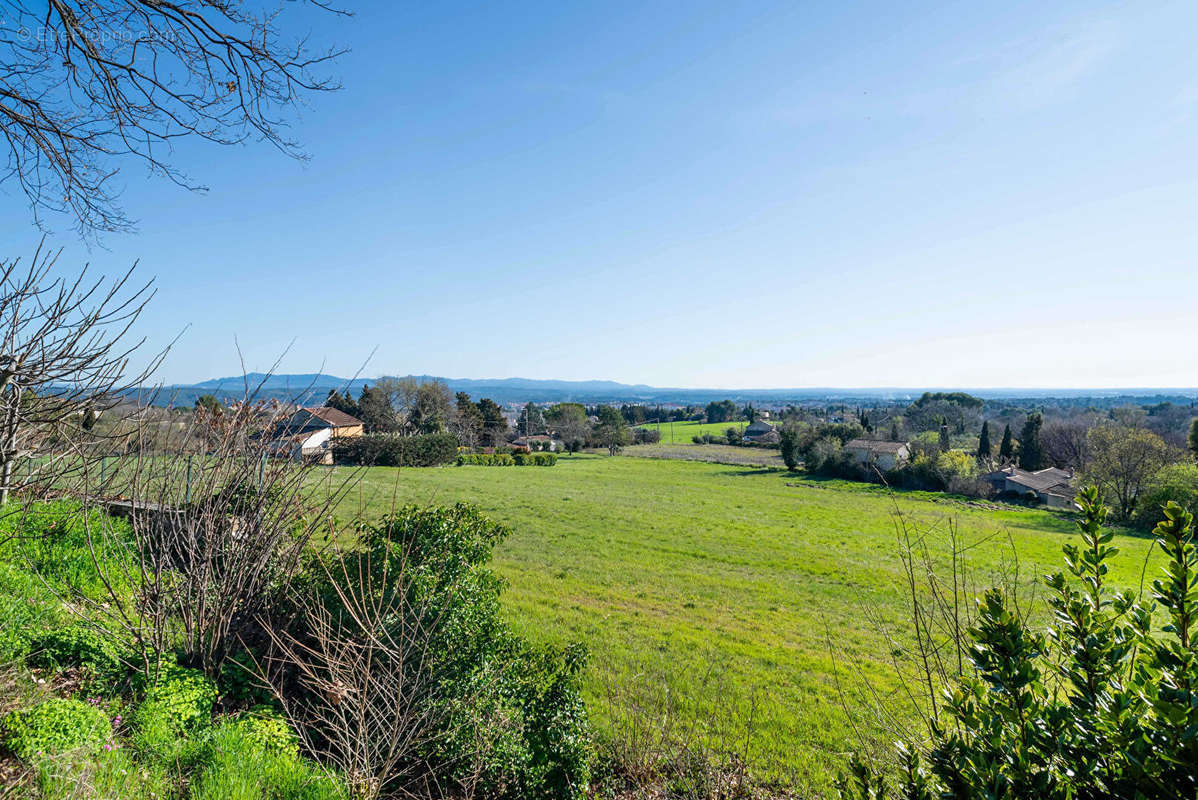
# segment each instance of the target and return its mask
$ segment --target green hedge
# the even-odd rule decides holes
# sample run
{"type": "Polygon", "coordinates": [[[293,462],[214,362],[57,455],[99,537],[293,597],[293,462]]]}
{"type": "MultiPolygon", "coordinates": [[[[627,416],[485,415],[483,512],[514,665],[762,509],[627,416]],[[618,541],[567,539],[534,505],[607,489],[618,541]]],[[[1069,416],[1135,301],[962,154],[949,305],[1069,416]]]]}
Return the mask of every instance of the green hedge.
{"type": "Polygon", "coordinates": [[[514,466],[516,462],[511,454],[507,453],[480,453],[478,454],[461,454],[457,456],[457,466],[467,465],[484,466],[514,466]]]}
{"type": "Polygon", "coordinates": [[[460,454],[457,458],[457,466],[471,465],[478,466],[555,466],[557,459],[556,453],[546,452],[528,453],[518,452],[513,454],[503,453],[485,454],[460,454]]]}
{"type": "Polygon", "coordinates": [[[458,451],[457,437],[447,433],[406,437],[390,434],[378,434],[334,440],[332,449],[335,463],[342,464],[377,466],[404,466],[425,467],[453,463],[458,451]]]}

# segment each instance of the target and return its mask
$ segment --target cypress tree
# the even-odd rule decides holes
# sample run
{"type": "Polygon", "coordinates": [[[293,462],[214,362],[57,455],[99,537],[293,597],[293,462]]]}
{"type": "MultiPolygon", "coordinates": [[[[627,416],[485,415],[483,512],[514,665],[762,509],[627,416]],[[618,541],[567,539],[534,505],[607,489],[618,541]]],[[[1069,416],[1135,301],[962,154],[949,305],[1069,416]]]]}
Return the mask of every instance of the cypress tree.
{"type": "Polygon", "coordinates": [[[1033,412],[1027,416],[1026,420],[1021,432],[1019,458],[1019,466],[1023,469],[1031,471],[1042,469],[1044,460],[1043,449],[1040,440],[1040,431],[1043,420],[1042,415],[1038,412],[1033,412]]]}
{"type": "Polygon", "coordinates": [[[984,421],[979,437],[979,441],[977,455],[977,459],[988,459],[992,453],[992,447],[990,439],[990,435],[988,421],[984,421]]]}
{"type": "Polygon", "coordinates": [[[1014,454],[1014,449],[1011,430],[1008,423],[1005,427],[999,450],[999,459],[1004,462],[1009,462],[1012,458],[1014,454]]]}
{"type": "Polygon", "coordinates": [[[890,431],[890,441],[896,441],[896,442],[900,440],[900,434],[899,427],[897,421],[893,421],[890,431]]]}
{"type": "Polygon", "coordinates": [[[942,422],[939,431],[939,448],[941,452],[948,452],[951,447],[948,422],[942,422]]]}

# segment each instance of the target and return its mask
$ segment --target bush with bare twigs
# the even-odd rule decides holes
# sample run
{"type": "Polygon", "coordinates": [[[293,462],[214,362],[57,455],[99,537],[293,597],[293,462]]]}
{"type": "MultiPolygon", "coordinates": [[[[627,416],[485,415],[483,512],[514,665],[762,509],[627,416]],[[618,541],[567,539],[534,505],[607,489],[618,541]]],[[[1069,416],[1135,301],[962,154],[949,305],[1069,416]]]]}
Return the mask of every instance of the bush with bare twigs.
{"type": "Polygon", "coordinates": [[[589,734],[577,679],[583,662],[580,652],[530,649],[499,618],[500,581],[485,567],[493,545],[507,532],[465,505],[440,509],[404,509],[361,531],[365,550],[326,557],[310,570],[311,584],[293,588],[289,618],[269,624],[272,646],[261,672],[310,751],[338,767],[361,797],[400,793],[424,796],[466,796],[572,798],[588,788],[589,734]]]}

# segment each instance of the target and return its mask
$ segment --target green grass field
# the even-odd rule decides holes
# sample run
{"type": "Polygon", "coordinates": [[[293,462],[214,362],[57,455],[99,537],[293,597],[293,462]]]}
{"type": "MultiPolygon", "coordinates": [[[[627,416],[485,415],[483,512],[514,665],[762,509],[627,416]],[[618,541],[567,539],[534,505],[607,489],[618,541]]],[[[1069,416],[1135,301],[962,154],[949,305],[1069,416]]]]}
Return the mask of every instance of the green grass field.
{"type": "Polygon", "coordinates": [[[652,430],[661,430],[661,444],[693,444],[693,436],[709,434],[714,436],[723,437],[730,426],[741,432],[748,424],[743,421],[716,423],[710,423],[688,421],[668,423],[664,422],[659,425],[655,423],[638,426],[652,430]]]}
{"type": "MultiPolygon", "coordinates": [[[[1030,580],[1060,567],[1060,547],[1072,533],[1072,521],[1045,511],[976,509],[933,494],[889,496],[877,486],[813,480],[778,471],[686,461],[584,456],[565,457],[553,468],[372,469],[340,511],[348,516],[361,504],[371,513],[383,513],[393,501],[440,504],[469,501],[512,528],[511,537],[496,550],[495,567],[510,583],[504,602],[513,624],[534,640],[559,643],[581,639],[591,651],[591,700],[599,725],[609,716],[604,687],[616,687],[618,707],[646,686],[660,687],[663,673],[692,718],[734,729],[753,709],[752,756],[774,776],[785,776],[812,791],[825,790],[846,753],[855,748],[854,727],[878,741],[887,739],[850,698],[851,715],[844,713],[839,688],[859,687],[864,675],[891,691],[890,646],[867,621],[867,612],[890,624],[902,625],[907,606],[894,532],[895,507],[924,526],[942,525],[951,516],[967,541],[997,537],[973,551],[971,562],[981,570],[999,569],[1008,535],[1019,553],[1021,575],[1030,580]]],[[[1136,587],[1148,540],[1120,535],[1115,582],[1136,587]]]]}

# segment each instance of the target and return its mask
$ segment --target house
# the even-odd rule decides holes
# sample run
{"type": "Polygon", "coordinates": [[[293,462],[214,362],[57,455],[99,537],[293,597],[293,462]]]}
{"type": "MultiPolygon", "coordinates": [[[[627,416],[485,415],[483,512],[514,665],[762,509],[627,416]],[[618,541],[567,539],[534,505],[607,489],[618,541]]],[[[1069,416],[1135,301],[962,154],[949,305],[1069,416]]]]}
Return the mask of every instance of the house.
{"type": "Polygon", "coordinates": [[[364,423],[349,414],[331,407],[316,407],[298,408],[282,426],[288,431],[295,433],[328,429],[332,438],[364,436],[364,423]]]}
{"type": "Polygon", "coordinates": [[[298,408],[287,420],[276,425],[266,450],[273,456],[313,461],[324,464],[332,464],[332,443],[334,439],[364,436],[364,423],[341,410],[328,407],[298,408]]]}
{"type": "Polygon", "coordinates": [[[859,467],[867,469],[876,468],[884,472],[903,466],[910,458],[910,449],[908,443],[904,442],[858,439],[852,439],[843,446],[843,451],[859,467]]]}
{"type": "Polygon", "coordinates": [[[747,443],[777,444],[780,440],[780,435],[777,431],[774,426],[767,422],[759,419],[746,427],[743,432],[743,441],[747,443]]]}
{"type": "Polygon", "coordinates": [[[330,445],[331,429],[327,428],[319,430],[279,435],[271,439],[266,446],[268,452],[272,457],[308,461],[324,464],[333,464],[333,457],[330,445]]]}
{"type": "Polygon", "coordinates": [[[1050,508],[1071,508],[1076,491],[1072,486],[1073,472],[1053,467],[1035,471],[1027,471],[1014,466],[1010,466],[987,474],[983,478],[994,490],[997,494],[1014,493],[1024,497],[1031,495],[1050,508]]]}

